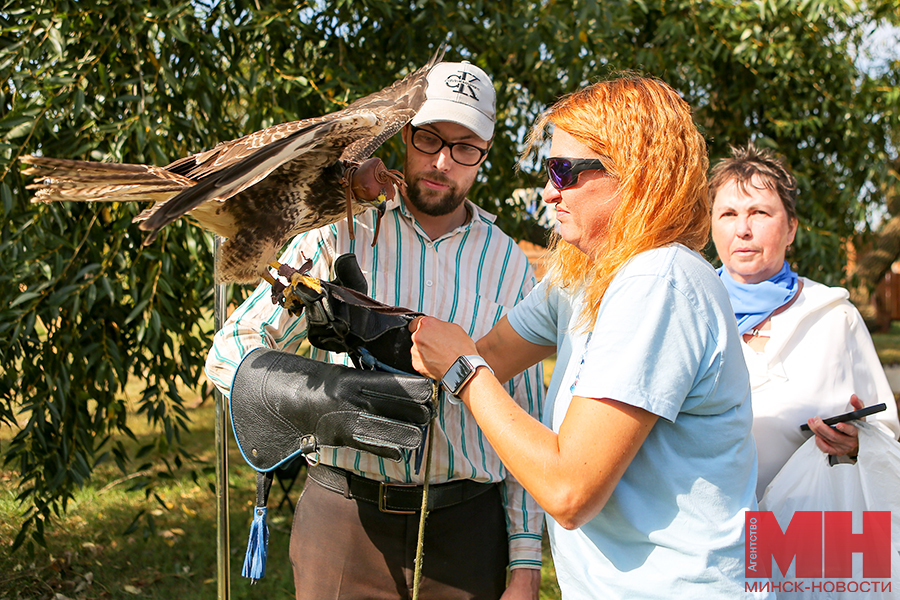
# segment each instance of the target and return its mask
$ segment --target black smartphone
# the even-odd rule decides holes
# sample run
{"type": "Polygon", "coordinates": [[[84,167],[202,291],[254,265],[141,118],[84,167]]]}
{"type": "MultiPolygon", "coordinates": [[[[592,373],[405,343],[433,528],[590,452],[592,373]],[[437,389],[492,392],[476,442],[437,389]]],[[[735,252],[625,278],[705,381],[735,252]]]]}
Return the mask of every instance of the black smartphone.
{"type": "MultiPolygon", "coordinates": [[[[835,424],[862,418],[886,410],[886,403],[881,403],[856,410],[822,420],[824,424],[831,426],[835,424]]],[[[801,431],[810,431],[809,425],[805,423],[800,426],[801,431]]]]}

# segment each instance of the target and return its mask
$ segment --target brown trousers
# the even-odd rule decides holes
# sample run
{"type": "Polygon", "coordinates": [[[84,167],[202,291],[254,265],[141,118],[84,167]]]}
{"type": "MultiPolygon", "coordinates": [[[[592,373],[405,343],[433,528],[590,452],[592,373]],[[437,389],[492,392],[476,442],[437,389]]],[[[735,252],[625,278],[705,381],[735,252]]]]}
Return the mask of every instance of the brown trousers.
{"type": "MultiPolygon", "coordinates": [[[[290,546],[297,600],[409,600],[412,594],[419,519],[419,514],[404,515],[381,513],[375,504],[346,498],[308,479],[295,511],[290,546]]],[[[498,486],[462,504],[429,512],[426,519],[420,599],[427,600],[497,600],[505,590],[508,547],[505,517],[498,486]]]]}

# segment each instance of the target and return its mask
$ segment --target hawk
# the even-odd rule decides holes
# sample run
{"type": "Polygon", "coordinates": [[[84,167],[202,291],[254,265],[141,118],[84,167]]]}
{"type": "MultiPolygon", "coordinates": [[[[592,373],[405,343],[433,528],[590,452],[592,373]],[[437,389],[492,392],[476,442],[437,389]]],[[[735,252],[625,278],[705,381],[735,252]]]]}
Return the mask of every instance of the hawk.
{"type": "Polygon", "coordinates": [[[154,205],[134,217],[141,229],[149,232],[143,244],[151,243],[160,229],[187,214],[201,226],[227,239],[219,251],[220,282],[255,283],[261,277],[272,281],[267,269],[285,243],[299,233],[325,226],[373,207],[384,211],[384,203],[394,197],[394,182],[403,193],[402,175],[386,169],[379,158],[365,159],[413,118],[425,100],[426,78],[431,69],[443,59],[443,44],[427,64],[381,91],[355,101],[342,110],[322,116],[276,125],[177,160],[166,166],[93,162],[24,155],[21,160],[32,166],[24,172],[39,179],[27,187],[37,190],[33,202],[70,201],[154,201],[154,205]]]}

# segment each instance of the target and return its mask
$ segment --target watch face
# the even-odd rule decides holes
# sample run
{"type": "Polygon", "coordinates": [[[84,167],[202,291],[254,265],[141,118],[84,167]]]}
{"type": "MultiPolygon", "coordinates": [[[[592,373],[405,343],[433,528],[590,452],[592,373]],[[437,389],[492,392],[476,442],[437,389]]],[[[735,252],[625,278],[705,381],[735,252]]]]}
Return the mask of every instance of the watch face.
{"type": "Polygon", "coordinates": [[[467,380],[472,372],[471,366],[464,357],[459,357],[444,376],[442,382],[446,389],[451,393],[456,393],[467,380]]]}

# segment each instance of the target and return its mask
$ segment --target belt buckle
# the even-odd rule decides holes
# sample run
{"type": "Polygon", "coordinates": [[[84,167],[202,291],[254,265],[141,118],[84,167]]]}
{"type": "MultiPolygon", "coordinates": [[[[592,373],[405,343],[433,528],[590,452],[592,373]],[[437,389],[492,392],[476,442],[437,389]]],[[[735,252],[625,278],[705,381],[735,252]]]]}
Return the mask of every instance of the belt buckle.
{"type": "Polygon", "coordinates": [[[379,482],[378,501],[378,508],[380,512],[391,514],[404,514],[408,515],[415,514],[417,510],[397,510],[386,508],[385,491],[387,487],[419,487],[418,484],[389,484],[385,482],[379,482]]]}

